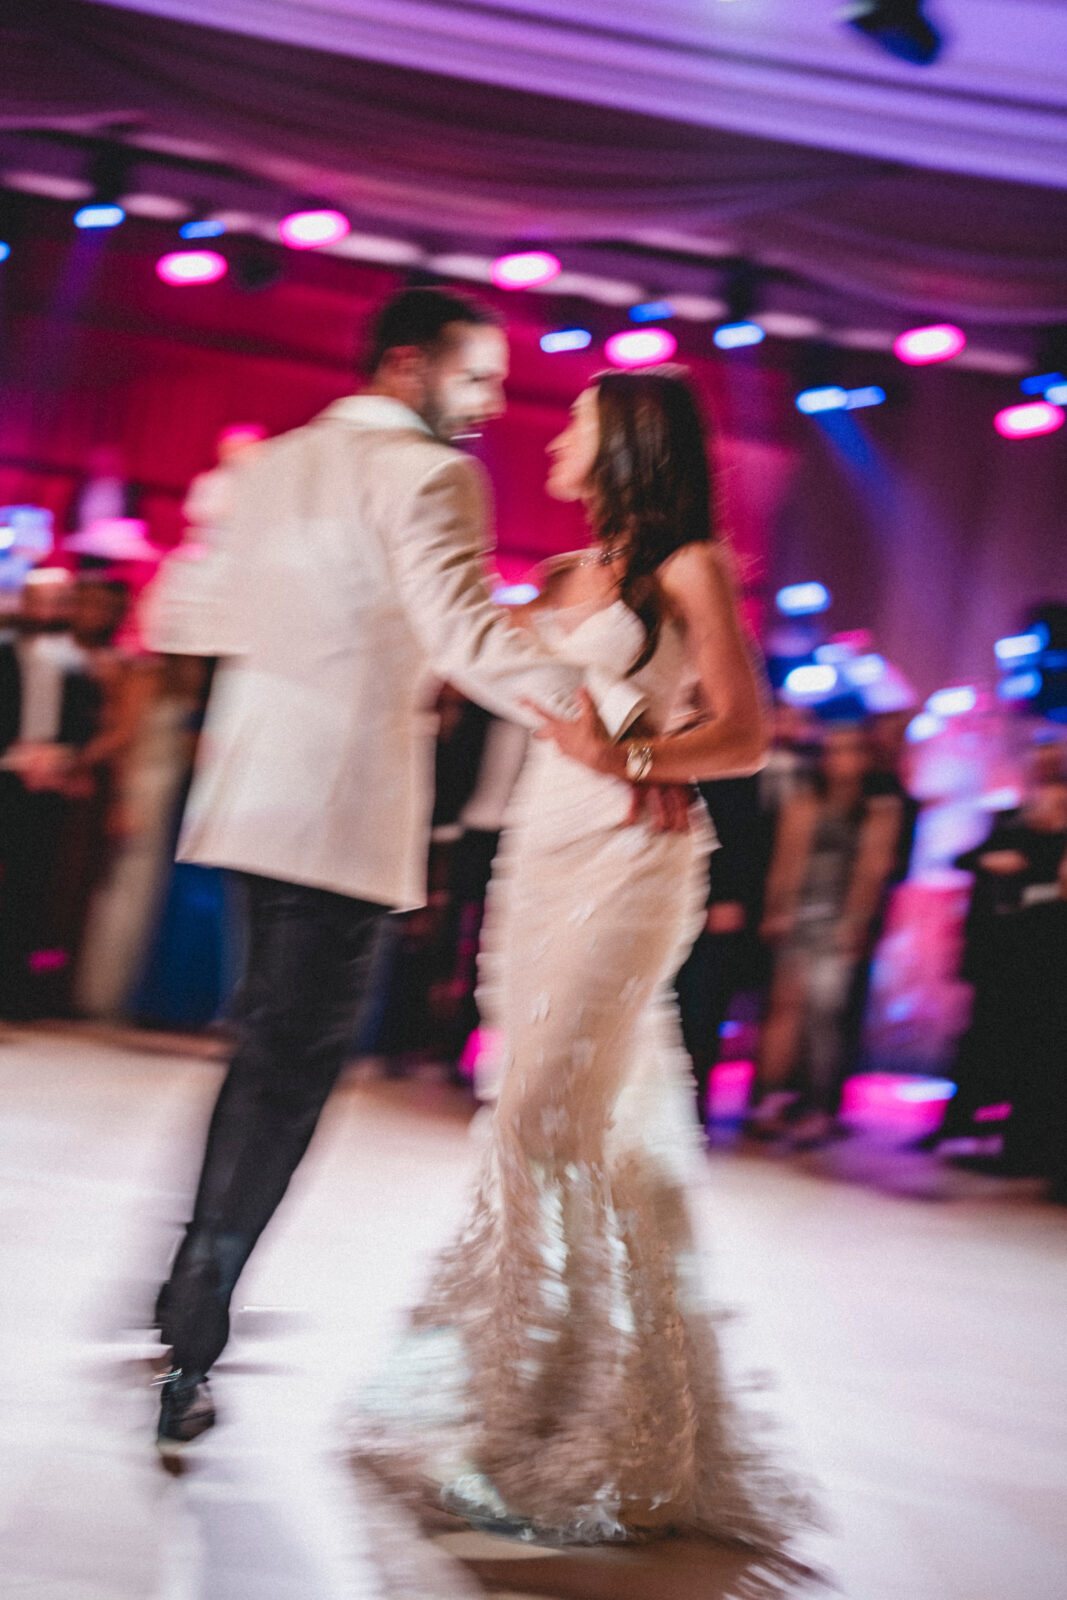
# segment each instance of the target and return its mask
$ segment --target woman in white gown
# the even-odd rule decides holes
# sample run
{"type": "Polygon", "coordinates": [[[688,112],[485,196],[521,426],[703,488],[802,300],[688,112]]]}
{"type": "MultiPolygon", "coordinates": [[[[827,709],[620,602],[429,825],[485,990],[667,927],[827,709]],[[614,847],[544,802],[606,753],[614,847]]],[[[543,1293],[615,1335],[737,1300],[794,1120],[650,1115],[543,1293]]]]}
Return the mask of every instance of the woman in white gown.
{"type": "Polygon", "coordinates": [[[694,804],[685,832],[631,820],[634,780],[668,784],[758,768],[764,747],[762,699],[725,559],[713,541],[703,423],[680,369],[602,375],[577,400],[568,429],[551,445],[550,493],[584,502],[595,538],[591,551],[560,562],[522,622],[563,659],[628,676],[649,703],[637,738],[611,747],[586,700],[574,722],[548,718],[525,770],[494,875],[481,962],[480,1006],[505,1041],[500,1089],[472,1209],[456,1242],[442,1255],[400,1353],[365,1400],[358,1451],[395,1483],[413,1485],[472,1522],[552,1543],[640,1540],[668,1531],[698,1532],[748,1548],[766,1583],[743,1591],[769,1594],[798,1572],[785,1547],[805,1512],[804,1499],[753,1442],[725,1381],[712,1319],[703,1305],[683,1191],[694,1154],[689,1068],[679,1037],[670,985],[700,927],[713,834],[703,808],[694,804]],[[700,725],[672,732],[697,690],[710,714],[700,725]]]}

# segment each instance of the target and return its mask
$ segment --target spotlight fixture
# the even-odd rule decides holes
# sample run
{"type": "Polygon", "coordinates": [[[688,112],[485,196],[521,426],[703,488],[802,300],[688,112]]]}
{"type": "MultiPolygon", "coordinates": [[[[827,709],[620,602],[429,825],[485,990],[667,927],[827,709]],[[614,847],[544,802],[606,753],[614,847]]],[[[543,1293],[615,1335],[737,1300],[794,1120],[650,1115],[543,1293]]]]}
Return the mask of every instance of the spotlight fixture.
{"type": "Polygon", "coordinates": [[[943,36],[924,13],[923,0],[858,0],[843,10],[842,17],[847,25],[870,39],[895,57],[916,65],[928,65],[936,60],[943,46],[943,36]]]}
{"type": "Polygon", "coordinates": [[[907,365],[924,365],[949,359],[960,353],[966,345],[966,337],[961,329],[951,324],[936,324],[907,330],[894,339],[893,350],[898,359],[907,365]]]}
{"type": "Polygon", "coordinates": [[[632,306],[629,311],[630,318],[633,322],[642,324],[646,323],[657,322],[671,318],[675,315],[675,308],[670,301],[663,299],[647,302],[632,306]]]}
{"type": "Polygon", "coordinates": [[[916,715],[908,725],[905,731],[905,736],[908,742],[915,743],[924,742],[939,735],[945,731],[946,724],[941,718],[928,710],[924,710],[916,715]]]}
{"type": "Polygon", "coordinates": [[[1012,439],[1037,436],[1057,431],[1067,420],[1067,412],[1060,406],[1045,400],[1036,400],[1002,409],[994,418],[994,427],[1003,438],[1012,439]]]}
{"type": "Polygon", "coordinates": [[[653,365],[670,360],[677,350],[677,340],[670,331],[660,328],[647,328],[624,331],[614,334],[605,343],[605,354],[610,364],[619,368],[632,369],[653,365]]]}
{"type": "Polygon", "coordinates": [[[540,347],[543,352],[551,354],[586,349],[592,342],[592,333],[588,330],[580,328],[574,328],[549,332],[540,338],[540,347]]]}
{"type": "Polygon", "coordinates": [[[562,267],[558,258],[549,252],[536,250],[508,254],[497,258],[492,264],[490,271],[491,282],[498,288],[504,290],[535,289],[551,282],[560,274],[562,267]]]}
{"type": "Polygon", "coordinates": [[[994,650],[998,663],[1003,666],[1013,666],[1022,661],[1038,656],[1049,645],[1049,629],[1044,623],[1039,623],[1025,633],[1001,638],[994,643],[994,650]]]}
{"type": "Polygon", "coordinates": [[[827,664],[806,664],[797,667],[790,671],[785,679],[783,687],[790,695],[807,696],[823,696],[832,692],[838,686],[838,672],[834,666],[827,664]]]}
{"type": "Polygon", "coordinates": [[[182,239],[191,241],[222,236],[226,231],[225,223],[217,219],[189,220],[179,228],[179,235],[182,239]]]}
{"type": "Polygon", "coordinates": [[[504,605],[522,605],[530,602],[537,598],[540,592],[535,584],[527,582],[500,585],[493,589],[491,596],[494,602],[504,605]]]}
{"type": "Polygon", "coordinates": [[[92,200],[75,210],[73,219],[75,226],[83,230],[106,230],[120,225],[125,219],[126,213],[119,199],[127,190],[131,157],[128,151],[112,144],[98,147],[89,168],[88,178],[92,188],[92,200]]]}
{"type": "Polygon", "coordinates": [[[331,208],[311,208],[293,212],[282,219],[278,226],[279,235],[283,243],[293,249],[313,249],[336,243],[347,236],[352,227],[343,213],[331,208]]]}
{"type": "Polygon", "coordinates": [[[739,321],[724,324],[715,329],[712,336],[715,344],[719,349],[730,350],[760,344],[765,337],[765,331],[759,324],[749,321],[739,321]]]}
{"type": "Polygon", "coordinates": [[[975,709],[978,701],[977,691],[969,685],[938,690],[927,699],[925,709],[934,716],[943,719],[953,716],[966,714],[975,709]]]}
{"type": "Polygon", "coordinates": [[[825,385],[804,390],[797,394],[795,401],[796,408],[807,415],[840,410],[855,410],[876,406],[884,403],[887,397],[885,392],[880,386],[870,385],[846,391],[841,385],[825,385]]]}
{"type": "Polygon", "coordinates": [[[156,273],[162,281],[172,286],[184,286],[216,282],[228,272],[228,263],[222,255],[213,250],[187,250],[171,252],[161,257],[156,264],[156,273]]]}
{"type": "Polygon", "coordinates": [[[116,202],[90,202],[77,210],[74,214],[73,220],[76,227],[82,230],[92,230],[109,229],[120,225],[125,219],[125,210],[116,202]]]}
{"type": "Polygon", "coordinates": [[[778,591],[775,598],[777,610],[783,615],[792,617],[818,614],[827,610],[831,604],[831,596],[829,590],[820,582],[807,582],[785,586],[778,591]]]}
{"type": "Polygon", "coordinates": [[[998,684],[996,692],[999,699],[1010,702],[1015,702],[1037,698],[1043,687],[1043,675],[1035,667],[1024,670],[1015,672],[1006,677],[998,684]]]}

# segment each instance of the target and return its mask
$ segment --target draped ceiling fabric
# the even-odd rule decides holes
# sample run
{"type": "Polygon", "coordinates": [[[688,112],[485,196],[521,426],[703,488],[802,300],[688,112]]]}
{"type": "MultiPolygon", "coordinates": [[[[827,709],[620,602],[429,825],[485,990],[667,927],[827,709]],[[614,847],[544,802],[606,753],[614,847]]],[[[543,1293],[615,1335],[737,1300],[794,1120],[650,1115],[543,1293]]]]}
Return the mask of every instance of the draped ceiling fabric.
{"type": "MultiPolygon", "coordinates": [[[[861,318],[864,308],[892,321],[920,314],[951,317],[996,335],[1067,320],[1067,188],[1067,162],[1055,162],[1057,127],[1067,154],[1067,125],[1054,104],[1060,85],[1049,65],[1025,96],[1011,17],[1031,23],[1038,0],[968,0],[977,14],[1000,10],[1010,87],[983,112],[976,95],[888,61],[844,35],[830,8],[812,4],[829,39],[843,39],[852,117],[843,134],[835,106],[817,107],[792,144],[706,123],[717,111],[713,95],[699,123],[684,95],[677,102],[691,120],[580,102],[572,62],[559,55],[557,81],[573,86],[574,100],[500,87],[500,79],[528,76],[543,85],[545,39],[556,40],[561,18],[542,36],[528,17],[517,35],[518,7],[340,0],[324,7],[256,0],[221,7],[194,0],[152,0],[148,8],[224,17],[237,33],[82,0],[44,0],[9,13],[0,42],[0,162],[7,171],[18,164],[20,137],[121,131],[127,143],[218,163],[291,194],[322,196],[378,228],[489,246],[524,240],[673,247],[695,258],[739,251],[796,278],[812,292],[809,309],[861,318]],[[1028,148],[1044,187],[912,165],[948,157],[967,128],[974,137],[957,164],[1002,171],[1028,148]],[[486,78],[493,43],[515,45],[491,83],[397,66],[402,29],[410,55],[469,70],[475,42],[486,78]],[[363,60],[262,37],[268,24],[285,38],[298,30],[362,47],[387,59],[363,60]],[[874,136],[894,95],[914,114],[913,138],[874,136]],[[882,157],[817,146],[823,142],[886,147],[882,157]],[[953,128],[934,115],[942,100],[953,109],[953,128]],[[417,49],[419,19],[436,21],[417,49]]],[[[621,44],[608,31],[570,30],[579,61],[615,63],[621,44]]],[[[750,105],[773,102],[778,81],[802,82],[795,64],[779,62],[760,96],[758,73],[750,105]]],[[[745,121],[724,92],[723,122],[745,121]]],[[[1067,10],[1041,3],[1051,29],[1067,10]]],[[[810,77],[825,84],[834,73],[812,67],[810,77]]]]}

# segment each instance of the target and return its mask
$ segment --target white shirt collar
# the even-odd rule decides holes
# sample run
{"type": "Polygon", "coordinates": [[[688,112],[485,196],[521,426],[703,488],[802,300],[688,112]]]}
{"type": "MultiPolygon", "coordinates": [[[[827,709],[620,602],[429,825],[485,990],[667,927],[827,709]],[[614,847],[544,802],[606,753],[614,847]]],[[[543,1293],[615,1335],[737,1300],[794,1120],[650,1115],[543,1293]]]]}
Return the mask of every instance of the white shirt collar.
{"type": "Polygon", "coordinates": [[[432,430],[420,416],[401,402],[389,396],[367,393],[347,396],[334,402],[321,415],[326,418],[335,418],[348,424],[371,429],[387,429],[398,428],[415,429],[433,437],[432,430]]]}

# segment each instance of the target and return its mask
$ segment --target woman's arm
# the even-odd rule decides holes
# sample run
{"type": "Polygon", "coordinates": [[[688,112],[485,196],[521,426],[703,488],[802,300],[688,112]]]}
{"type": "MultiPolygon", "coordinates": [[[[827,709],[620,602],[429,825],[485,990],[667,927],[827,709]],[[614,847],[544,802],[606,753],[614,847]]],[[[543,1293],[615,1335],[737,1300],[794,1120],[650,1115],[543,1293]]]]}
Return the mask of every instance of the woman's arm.
{"type": "MultiPolygon", "coordinates": [[[[641,781],[664,784],[683,783],[757,771],[766,757],[767,732],[764,702],[750,644],[740,617],[734,586],[725,556],[716,546],[692,544],[681,549],[660,570],[663,595],[684,622],[703,697],[712,715],[697,726],[674,734],[639,740],[652,754],[641,781]]],[[[536,706],[545,723],[540,736],[553,738],[565,754],[614,777],[625,778],[628,745],[611,745],[602,735],[587,699],[576,719],[570,721],[549,716],[536,706]]]]}

